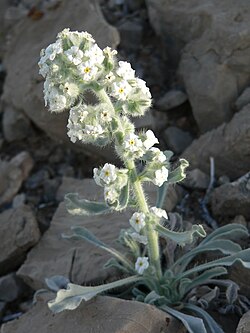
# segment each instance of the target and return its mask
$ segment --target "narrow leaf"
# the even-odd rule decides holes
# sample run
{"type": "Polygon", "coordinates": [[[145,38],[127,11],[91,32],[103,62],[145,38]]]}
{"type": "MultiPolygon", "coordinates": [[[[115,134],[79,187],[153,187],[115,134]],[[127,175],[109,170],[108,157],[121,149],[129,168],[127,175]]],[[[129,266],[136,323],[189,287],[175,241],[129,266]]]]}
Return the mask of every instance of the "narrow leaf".
{"type": "Polygon", "coordinates": [[[170,314],[175,317],[181,321],[188,331],[190,333],[208,333],[205,327],[202,319],[189,315],[183,313],[173,309],[165,305],[158,307],[162,310],[170,314]]]}
{"type": "Polygon", "coordinates": [[[102,202],[97,202],[91,201],[84,199],[79,199],[79,197],[77,193],[70,193],[66,195],[65,196],[66,207],[69,213],[73,215],[86,215],[84,216],[98,215],[110,212],[111,208],[106,205],[106,203],[102,202]]]}
{"type": "Polygon", "coordinates": [[[202,225],[194,225],[190,231],[180,232],[171,231],[159,224],[155,224],[155,229],[160,235],[164,237],[169,238],[177,243],[182,246],[186,245],[184,244],[189,244],[193,242],[195,236],[205,237],[206,233],[202,225]]]}
{"type": "Polygon", "coordinates": [[[222,239],[220,240],[210,240],[210,242],[204,244],[203,242],[198,246],[185,254],[180,258],[176,261],[172,268],[173,270],[176,266],[177,267],[179,272],[184,271],[188,264],[192,261],[194,257],[202,253],[210,251],[219,251],[226,255],[231,255],[239,252],[242,250],[240,245],[229,240],[222,239]]]}
{"type": "Polygon", "coordinates": [[[121,189],[121,193],[119,197],[119,202],[118,207],[115,207],[117,208],[115,209],[120,211],[126,208],[128,204],[129,200],[129,182],[126,183],[128,184],[121,189]]]}
{"type": "Polygon", "coordinates": [[[180,165],[176,169],[171,172],[170,171],[169,177],[167,182],[170,183],[174,183],[179,182],[186,178],[185,170],[189,165],[188,161],[184,159],[180,159],[180,165]]]}
{"type": "Polygon", "coordinates": [[[67,278],[63,276],[57,275],[49,278],[45,278],[45,281],[49,289],[55,292],[56,292],[62,288],[66,288],[67,284],[70,282],[68,278],[67,278]]]}
{"type": "Polygon", "coordinates": [[[72,226],[71,229],[74,233],[71,235],[63,235],[63,238],[69,239],[72,238],[81,238],[102,249],[108,252],[115,257],[121,262],[128,268],[134,272],[134,267],[132,263],[122,254],[118,251],[111,247],[107,245],[103,242],[99,240],[96,236],[87,229],[83,227],[76,226],[72,226]]]}
{"type": "Polygon", "coordinates": [[[242,237],[246,237],[249,235],[248,231],[246,227],[242,225],[234,223],[233,223],[221,227],[215,230],[204,239],[200,245],[206,244],[212,240],[219,239],[237,239],[242,237]]]}
{"type": "Polygon", "coordinates": [[[213,267],[222,266],[230,266],[236,262],[240,262],[244,267],[249,268],[250,268],[250,249],[245,249],[235,254],[215,260],[209,262],[201,265],[196,266],[180,274],[178,274],[178,279],[181,279],[190,275],[213,267]]]}
{"type": "Polygon", "coordinates": [[[143,278],[136,276],[132,276],[127,278],[110,283],[98,286],[92,287],[85,287],[69,283],[67,289],[62,289],[57,292],[57,297],[53,300],[49,301],[48,306],[54,313],[58,313],[64,310],[73,310],[77,308],[80,304],[82,300],[87,301],[93,298],[97,295],[105,291],[109,290],[128,284],[134,283],[139,281],[143,278]]]}
{"type": "Polygon", "coordinates": [[[163,207],[166,197],[167,194],[168,184],[167,182],[164,182],[162,186],[160,186],[157,192],[156,207],[161,208],[163,207]]]}
{"type": "Polygon", "coordinates": [[[184,309],[188,310],[195,314],[199,317],[202,318],[205,325],[208,329],[207,333],[224,333],[224,332],[221,328],[209,314],[205,311],[199,307],[195,305],[191,304],[185,304],[184,309]]]}
{"type": "Polygon", "coordinates": [[[215,277],[219,277],[219,276],[227,274],[227,269],[226,269],[223,267],[214,267],[214,268],[207,270],[201,274],[197,277],[192,279],[193,280],[189,280],[190,282],[185,285],[185,288],[183,292],[185,294],[192,290],[194,288],[205,284],[215,277]]]}

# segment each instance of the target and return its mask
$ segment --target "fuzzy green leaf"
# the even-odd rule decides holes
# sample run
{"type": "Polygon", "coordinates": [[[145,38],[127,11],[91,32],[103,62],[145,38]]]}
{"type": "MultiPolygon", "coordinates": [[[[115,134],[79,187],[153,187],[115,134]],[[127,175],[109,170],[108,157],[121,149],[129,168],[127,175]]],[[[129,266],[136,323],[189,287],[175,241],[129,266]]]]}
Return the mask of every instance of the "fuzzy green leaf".
{"type": "Polygon", "coordinates": [[[180,163],[179,167],[178,167],[169,174],[168,181],[166,182],[170,183],[174,183],[179,182],[186,178],[185,170],[189,165],[188,161],[184,159],[179,159],[180,163]]]}
{"type": "Polygon", "coordinates": [[[128,284],[135,283],[141,280],[143,278],[136,276],[132,276],[127,278],[110,283],[93,287],[85,287],[69,283],[67,289],[62,289],[57,292],[57,297],[53,300],[49,301],[48,306],[54,313],[58,313],[64,310],[73,310],[77,308],[80,304],[82,300],[87,301],[93,298],[97,295],[105,291],[109,290],[128,284]]]}
{"type": "Polygon", "coordinates": [[[118,251],[107,245],[101,241],[93,234],[87,229],[83,227],[76,226],[72,226],[71,229],[74,233],[71,235],[63,235],[63,238],[69,239],[72,238],[81,238],[104,250],[108,252],[113,256],[115,257],[121,262],[128,268],[131,270],[129,271],[134,271],[134,268],[132,263],[122,254],[118,251]]]}
{"type": "Polygon", "coordinates": [[[181,279],[190,275],[194,273],[197,273],[201,271],[215,267],[222,266],[230,266],[236,262],[240,262],[244,267],[249,268],[250,268],[250,249],[246,249],[232,255],[215,260],[209,262],[204,264],[198,265],[180,274],[178,274],[177,279],[181,279]]]}
{"type": "Polygon", "coordinates": [[[183,313],[176,310],[165,305],[158,307],[162,310],[170,314],[175,317],[181,321],[188,331],[190,333],[208,333],[205,327],[202,319],[189,315],[183,313]]]}
{"type": "Polygon", "coordinates": [[[167,194],[168,184],[167,182],[164,182],[162,186],[159,187],[157,192],[156,207],[161,208],[163,207],[166,197],[167,194]]]}
{"type": "Polygon", "coordinates": [[[206,233],[202,225],[193,225],[191,230],[189,231],[179,232],[171,231],[159,224],[156,224],[154,227],[157,232],[162,236],[170,239],[182,246],[186,245],[184,244],[189,244],[193,242],[195,236],[205,237],[206,233]]]}
{"type": "Polygon", "coordinates": [[[194,288],[207,283],[212,279],[215,277],[219,277],[219,276],[227,274],[227,269],[223,267],[214,267],[214,268],[207,270],[198,276],[192,279],[193,280],[188,279],[184,279],[184,281],[188,280],[190,282],[185,282],[185,283],[184,287],[182,284],[182,289],[181,291],[183,295],[183,296],[194,288]]]}
{"type": "Polygon", "coordinates": [[[116,210],[119,210],[120,211],[126,208],[128,204],[129,200],[129,191],[130,185],[129,187],[129,182],[127,182],[126,186],[125,186],[121,189],[121,193],[119,197],[119,204],[117,208],[116,206],[116,210]]]}
{"type": "Polygon", "coordinates": [[[249,234],[247,228],[244,226],[239,224],[233,223],[221,227],[215,230],[210,234],[202,241],[202,245],[207,243],[211,241],[211,240],[220,239],[237,239],[243,237],[248,237],[249,234]]]}
{"type": "Polygon", "coordinates": [[[193,259],[196,256],[202,253],[210,251],[219,251],[226,255],[231,255],[240,252],[242,249],[240,245],[229,240],[222,239],[220,240],[210,240],[210,242],[204,244],[204,242],[200,243],[200,245],[185,254],[174,263],[173,268],[177,268],[179,272],[184,270],[193,259]]]}
{"type": "Polygon", "coordinates": [[[79,195],[76,193],[70,193],[66,195],[65,196],[66,207],[69,213],[73,215],[86,215],[84,216],[98,215],[110,212],[111,208],[106,205],[106,203],[102,202],[97,202],[91,201],[84,199],[79,199],[79,195]]]}
{"type": "Polygon", "coordinates": [[[224,332],[221,328],[209,314],[205,311],[199,307],[195,305],[191,304],[185,304],[184,309],[191,311],[193,313],[202,319],[207,329],[206,333],[224,333],[224,332]]]}

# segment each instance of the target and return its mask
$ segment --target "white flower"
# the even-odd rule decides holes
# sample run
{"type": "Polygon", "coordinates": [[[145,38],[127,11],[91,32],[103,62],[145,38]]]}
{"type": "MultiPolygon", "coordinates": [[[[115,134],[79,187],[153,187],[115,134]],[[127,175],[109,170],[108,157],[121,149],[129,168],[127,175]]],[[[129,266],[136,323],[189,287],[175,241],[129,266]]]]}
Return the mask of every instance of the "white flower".
{"type": "Polygon", "coordinates": [[[94,168],[93,171],[93,177],[95,181],[98,186],[102,186],[100,179],[100,170],[98,168],[94,168]]]}
{"type": "Polygon", "coordinates": [[[58,112],[62,111],[66,108],[67,102],[67,100],[65,96],[59,93],[59,92],[56,88],[52,88],[48,93],[49,94],[45,94],[48,102],[49,104],[50,111],[54,112],[58,112]]]}
{"type": "Polygon", "coordinates": [[[146,236],[141,235],[136,232],[134,232],[129,235],[133,238],[132,239],[142,244],[147,245],[148,241],[146,236]]]}
{"type": "Polygon", "coordinates": [[[132,88],[127,81],[124,80],[119,82],[114,82],[112,86],[112,90],[111,95],[115,97],[119,100],[126,100],[126,99],[130,92],[132,88]]]}
{"type": "Polygon", "coordinates": [[[82,61],[83,53],[79,48],[78,46],[72,46],[71,48],[64,52],[69,61],[73,63],[75,65],[79,65],[82,61]]]}
{"type": "Polygon", "coordinates": [[[145,270],[149,267],[148,257],[138,257],[136,262],[135,264],[135,268],[137,272],[141,275],[143,274],[145,270]]]}
{"type": "Polygon", "coordinates": [[[117,177],[116,168],[114,165],[108,163],[107,162],[101,170],[99,176],[102,181],[107,185],[111,184],[112,183],[116,180],[117,177]]]}
{"type": "Polygon", "coordinates": [[[156,170],[155,173],[155,177],[152,181],[155,185],[160,187],[160,185],[161,187],[166,180],[167,182],[168,176],[168,169],[166,167],[162,166],[161,169],[156,170]]]}
{"type": "Polygon", "coordinates": [[[164,153],[159,149],[154,147],[150,148],[149,151],[153,153],[152,161],[160,163],[164,163],[162,162],[166,161],[166,157],[164,153]]]}
{"type": "Polygon", "coordinates": [[[78,65],[78,67],[77,67],[80,73],[83,77],[83,80],[86,81],[90,81],[95,79],[98,72],[98,69],[92,62],[88,61],[82,64],[78,65]]]}
{"type": "Polygon", "coordinates": [[[160,142],[158,140],[155,136],[152,130],[148,130],[145,134],[146,135],[146,139],[143,142],[144,147],[148,150],[150,148],[155,144],[160,142]]]}
{"type": "Polygon", "coordinates": [[[147,98],[151,99],[151,97],[152,97],[149,89],[146,85],[146,82],[144,80],[137,78],[136,77],[136,82],[138,87],[141,91],[147,98]]]}
{"type": "Polygon", "coordinates": [[[141,153],[142,149],[142,142],[139,138],[138,136],[133,133],[129,133],[131,134],[126,135],[124,139],[124,148],[128,151],[134,153],[138,152],[141,153]]]}
{"type": "Polygon", "coordinates": [[[48,65],[45,63],[41,63],[39,62],[38,64],[40,69],[39,70],[39,74],[40,74],[45,78],[49,72],[49,68],[50,69],[48,65]]]}
{"type": "Polygon", "coordinates": [[[84,55],[90,59],[88,60],[94,64],[96,63],[98,64],[102,64],[103,61],[105,57],[104,58],[103,52],[98,46],[97,44],[94,44],[90,49],[86,50],[84,55]]]}
{"type": "Polygon", "coordinates": [[[127,62],[123,61],[119,61],[119,66],[117,70],[116,71],[117,75],[124,79],[125,80],[129,80],[134,79],[135,75],[135,71],[131,68],[131,64],[127,62]]]}
{"type": "Polygon", "coordinates": [[[82,140],[83,138],[83,131],[82,127],[78,124],[72,123],[69,118],[69,120],[67,126],[68,130],[67,134],[71,141],[74,143],[78,140],[82,140]]]}
{"type": "Polygon", "coordinates": [[[61,84],[60,87],[64,92],[64,93],[73,98],[76,98],[79,94],[79,89],[78,85],[74,84],[76,83],[71,83],[67,82],[62,86],[61,84]]]}
{"type": "Polygon", "coordinates": [[[107,123],[111,121],[112,120],[112,116],[109,110],[107,109],[103,110],[102,110],[100,114],[100,119],[105,123],[107,123]]]}
{"type": "Polygon", "coordinates": [[[104,83],[108,84],[112,83],[115,79],[115,74],[114,76],[113,72],[109,72],[109,73],[105,75],[104,82],[104,83]]]}
{"type": "Polygon", "coordinates": [[[105,187],[104,190],[104,197],[105,201],[106,201],[110,204],[114,203],[116,199],[117,200],[119,198],[119,194],[114,187],[105,187]]]}
{"type": "Polygon", "coordinates": [[[140,231],[145,225],[145,215],[146,214],[142,213],[135,212],[132,216],[129,221],[131,226],[138,232],[140,232],[140,231]]]}
{"type": "Polygon", "coordinates": [[[100,126],[102,125],[86,125],[84,130],[85,134],[92,136],[97,137],[101,134],[103,134],[104,131],[102,127],[100,126]]]}
{"type": "Polygon", "coordinates": [[[113,50],[109,47],[108,46],[103,49],[103,53],[109,57],[110,58],[111,58],[117,54],[117,50],[113,50]]]}
{"type": "Polygon", "coordinates": [[[168,219],[168,217],[166,211],[160,208],[155,207],[151,207],[150,210],[150,212],[157,216],[157,217],[162,218],[168,219]]]}
{"type": "Polygon", "coordinates": [[[55,43],[51,44],[47,47],[43,53],[44,54],[41,59],[40,62],[46,62],[48,60],[53,61],[55,59],[56,55],[61,53],[63,52],[62,43],[61,45],[61,40],[57,40],[55,43]]]}

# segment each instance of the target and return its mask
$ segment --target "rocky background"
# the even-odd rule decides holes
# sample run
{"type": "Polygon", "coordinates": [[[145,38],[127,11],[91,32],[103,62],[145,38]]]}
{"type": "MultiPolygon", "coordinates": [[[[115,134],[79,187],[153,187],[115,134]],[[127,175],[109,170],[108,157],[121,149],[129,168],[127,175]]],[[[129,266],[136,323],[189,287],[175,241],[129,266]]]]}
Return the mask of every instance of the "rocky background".
{"type": "MultiPolygon", "coordinates": [[[[68,314],[63,314],[60,320],[55,321],[43,303],[32,308],[33,292],[45,287],[45,278],[58,274],[63,275],[75,283],[84,284],[103,282],[114,278],[114,272],[101,269],[108,257],[87,243],[62,240],[60,234],[67,232],[71,224],[85,224],[107,243],[112,244],[121,227],[127,227],[128,213],[109,217],[108,223],[103,223],[100,218],[84,220],[67,215],[63,201],[64,194],[71,191],[80,193],[87,197],[97,198],[100,194],[91,179],[93,167],[116,159],[110,149],[98,150],[91,146],[71,145],[66,134],[67,114],[54,115],[45,110],[42,91],[43,79],[38,75],[39,51],[54,40],[57,33],[67,26],[73,30],[87,30],[93,35],[101,47],[110,46],[118,49],[120,58],[131,62],[138,76],[146,80],[154,99],[153,107],[144,118],[134,120],[138,128],[151,128],[157,133],[162,149],[170,149],[178,156],[187,158],[190,163],[187,178],[182,184],[169,188],[165,208],[169,211],[178,211],[189,223],[203,223],[207,229],[233,222],[250,226],[250,5],[248,0],[174,0],[69,0],[1,0],[0,7],[0,89],[1,94],[0,131],[0,318],[2,325],[1,333],[27,332],[32,320],[38,325],[37,332],[78,332],[76,328],[60,327],[60,321],[70,321],[68,314]],[[48,319],[45,325],[44,316],[48,319]]],[[[132,332],[127,322],[137,310],[137,332],[159,332],[159,325],[163,325],[166,332],[184,332],[179,323],[168,317],[168,326],[162,314],[149,306],[134,304],[130,311],[124,301],[115,300],[109,301],[108,314],[114,309],[122,314],[127,308],[124,322],[116,323],[114,332],[119,332],[120,326],[132,332]],[[151,319],[145,325],[145,317],[151,319]]],[[[250,298],[249,273],[240,266],[234,266],[230,274],[241,287],[242,293],[250,298]]],[[[88,312],[100,310],[103,322],[102,332],[111,332],[106,312],[101,312],[108,298],[100,298],[94,307],[90,304],[88,312]]],[[[240,318],[231,315],[230,318],[219,318],[227,333],[235,332],[240,318]]],[[[238,326],[237,333],[249,333],[250,314],[246,313],[238,326]]],[[[81,327],[90,325],[88,316],[80,319],[81,327]]],[[[148,191],[150,200],[155,198],[156,193],[150,187],[148,191]]],[[[73,316],[80,316],[77,310],[73,316]]]]}

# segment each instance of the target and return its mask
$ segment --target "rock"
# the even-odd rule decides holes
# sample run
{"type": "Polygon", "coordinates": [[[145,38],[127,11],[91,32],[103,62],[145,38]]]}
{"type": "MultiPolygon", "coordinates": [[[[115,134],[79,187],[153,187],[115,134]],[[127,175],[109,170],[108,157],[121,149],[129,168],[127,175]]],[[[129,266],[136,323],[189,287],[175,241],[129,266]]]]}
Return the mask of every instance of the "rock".
{"type": "Polygon", "coordinates": [[[4,18],[7,8],[8,10],[9,4],[9,0],[2,0],[0,3],[0,59],[2,59],[5,49],[5,44],[6,34],[7,32],[6,27],[4,23],[4,18]]]}
{"type": "Polygon", "coordinates": [[[214,190],[211,197],[212,211],[215,216],[220,216],[233,217],[240,214],[244,216],[246,219],[250,219],[250,172],[245,175],[234,182],[222,185],[214,190]]]}
{"type": "Polygon", "coordinates": [[[239,111],[245,106],[250,103],[250,87],[247,87],[243,92],[237,99],[234,105],[235,105],[236,110],[239,111]]]}
{"type": "Polygon", "coordinates": [[[27,137],[30,133],[31,129],[30,125],[30,121],[22,112],[15,110],[15,112],[12,108],[8,107],[4,109],[3,118],[3,131],[4,137],[7,142],[12,142],[17,140],[21,140],[27,137]]]}
{"type": "Polygon", "coordinates": [[[229,269],[229,279],[233,280],[234,281],[239,285],[240,289],[240,293],[244,295],[249,298],[250,298],[250,287],[249,283],[250,275],[250,270],[246,268],[242,265],[240,263],[236,263],[231,267],[229,269]]]}
{"type": "Polygon", "coordinates": [[[13,158],[8,162],[0,160],[0,205],[10,202],[19,190],[24,180],[28,177],[29,173],[33,166],[34,162],[32,158],[28,152],[21,152],[13,158]]]}
{"type": "Polygon", "coordinates": [[[208,174],[210,170],[210,163],[209,158],[214,156],[215,164],[215,172],[217,177],[220,176],[225,175],[229,176],[233,181],[250,171],[250,166],[249,150],[250,144],[250,105],[246,105],[239,113],[236,113],[232,120],[228,124],[224,124],[213,130],[203,135],[192,143],[181,155],[189,161],[191,169],[198,168],[208,174]]]}
{"type": "Polygon", "coordinates": [[[40,234],[34,214],[28,206],[24,205],[15,209],[9,209],[0,214],[0,237],[1,241],[0,246],[0,275],[6,274],[12,270],[16,269],[23,261],[27,251],[39,241],[40,234]]]}
{"type": "Polygon", "coordinates": [[[48,170],[44,169],[40,169],[30,177],[29,178],[27,181],[25,185],[27,189],[35,189],[44,185],[44,184],[49,178],[49,174],[48,170]]]}
{"type": "Polygon", "coordinates": [[[143,8],[145,4],[145,0],[125,0],[128,7],[130,11],[135,11],[139,10],[143,8]]]}
{"type": "Polygon", "coordinates": [[[193,189],[206,190],[208,187],[210,181],[209,176],[200,170],[198,169],[194,169],[189,171],[187,171],[186,174],[186,178],[182,181],[181,185],[182,185],[188,188],[193,189]]]}
{"type": "Polygon", "coordinates": [[[31,327],[36,327],[36,333],[69,333],[77,333],[81,330],[81,333],[98,332],[107,333],[163,333],[182,333],[186,332],[182,324],[166,313],[151,305],[137,302],[104,296],[100,296],[95,299],[85,303],[83,302],[75,311],[65,311],[56,315],[52,314],[44,300],[39,300],[33,308],[19,319],[3,325],[0,333],[25,333],[29,331],[31,327]]]}
{"type": "Polygon", "coordinates": [[[247,227],[248,224],[244,216],[242,215],[237,215],[231,222],[231,223],[235,223],[240,224],[246,227],[247,227]]]}
{"type": "MultiPolygon", "coordinates": [[[[110,257],[106,252],[82,240],[68,240],[60,238],[62,234],[70,234],[70,226],[76,225],[83,226],[90,230],[97,238],[117,249],[117,239],[121,229],[130,227],[128,222],[133,212],[127,210],[121,213],[114,213],[97,216],[88,217],[82,216],[72,216],[66,211],[65,204],[61,202],[51,222],[49,229],[44,234],[40,241],[29,253],[25,262],[20,268],[17,274],[30,286],[34,289],[39,289],[45,287],[44,278],[56,275],[62,275],[68,278],[74,283],[82,284],[97,283],[112,279],[118,273],[113,270],[107,269],[103,270],[103,266],[110,257]]],[[[58,201],[62,200],[65,194],[72,192],[79,193],[82,197],[91,200],[103,200],[103,189],[96,186],[95,182],[91,179],[79,180],[65,177],[63,183],[59,189],[57,196],[58,201]]],[[[170,187],[165,206],[169,208],[178,201],[178,194],[174,187],[170,187]]],[[[155,205],[156,195],[155,186],[150,186],[147,190],[147,195],[152,205],[155,205]]]]}
{"type": "Polygon", "coordinates": [[[179,154],[182,152],[192,143],[193,139],[189,132],[184,131],[178,128],[173,126],[169,126],[163,133],[163,137],[167,145],[167,148],[171,150],[177,154],[179,154]]]}
{"type": "Polygon", "coordinates": [[[13,208],[17,208],[21,206],[25,203],[26,197],[27,196],[23,193],[19,193],[21,194],[16,195],[13,200],[12,202],[12,206],[13,208]]]}
{"type": "Polygon", "coordinates": [[[128,50],[138,51],[140,47],[142,42],[143,32],[143,23],[139,20],[125,20],[117,26],[118,32],[119,30],[121,40],[120,45],[121,48],[128,50]]]}
{"type": "Polygon", "coordinates": [[[25,180],[28,176],[34,165],[34,161],[29,152],[23,151],[21,152],[11,159],[10,163],[13,165],[14,165],[19,168],[22,172],[23,179],[25,180]]]}
{"type": "Polygon", "coordinates": [[[158,100],[156,104],[157,108],[158,108],[163,111],[167,111],[177,107],[181,105],[187,101],[188,99],[187,95],[182,91],[180,90],[171,90],[168,92],[158,100]]]}
{"type": "MultiPolygon", "coordinates": [[[[33,20],[31,16],[26,16],[17,23],[13,29],[10,41],[4,62],[7,73],[4,88],[3,98],[5,105],[9,106],[14,110],[18,110],[22,111],[40,128],[53,138],[71,144],[66,134],[66,127],[68,115],[67,112],[59,114],[52,114],[45,109],[43,95],[43,80],[38,71],[38,67],[37,63],[39,59],[40,50],[48,45],[55,40],[57,33],[61,31],[66,27],[79,31],[86,30],[93,35],[101,47],[105,47],[108,45],[115,48],[119,41],[117,30],[106,23],[100,10],[99,5],[97,0],[92,1],[84,0],[74,0],[70,1],[62,1],[56,8],[45,11],[43,16],[37,20],[33,20]]],[[[96,147],[88,145],[83,149],[104,156],[107,154],[107,149],[98,151],[96,147]]],[[[77,145],[72,145],[74,149],[77,149],[77,145]]]]}
{"type": "Polygon", "coordinates": [[[1,302],[0,300],[0,320],[4,312],[6,306],[6,302],[1,302]]]}
{"type": "Polygon", "coordinates": [[[7,302],[11,302],[17,299],[21,293],[21,283],[14,273],[10,273],[12,274],[9,274],[0,278],[0,301],[7,302]]]}
{"type": "Polygon", "coordinates": [[[240,320],[240,321],[237,328],[236,333],[250,333],[250,311],[249,311],[245,313],[240,320]]]}
{"type": "Polygon", "coordinates": [[[212,129],[231,119],[233,113],[232,106],[240,92],[249,84],[250,28],[249,22],[250,16],[248,0],[242,0],[235,2],[224,0],[219,1],[193,0],[188,1],[182,0],[173,1],[147,0],[150,21],[155,30],[162,38],[168,54],[169,59],[177,68],[179,64],[179,73],[184,83],[188,98],[192,107],[194,116],[200,129],[204,132],[212,129]]]}

